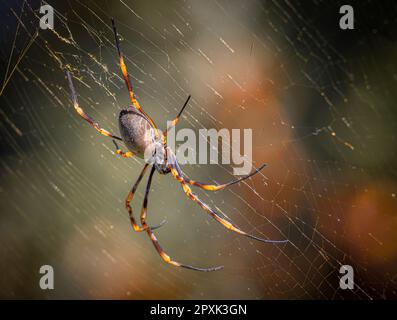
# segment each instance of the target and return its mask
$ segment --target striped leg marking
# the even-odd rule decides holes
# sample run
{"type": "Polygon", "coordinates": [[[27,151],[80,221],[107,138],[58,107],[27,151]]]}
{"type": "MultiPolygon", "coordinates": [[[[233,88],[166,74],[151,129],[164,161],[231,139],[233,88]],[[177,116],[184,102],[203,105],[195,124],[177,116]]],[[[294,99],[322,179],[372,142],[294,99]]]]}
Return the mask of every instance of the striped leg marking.
{"type": "Polygon", "coordinates": [[[122,151],[119,147],[116,141],[114,140],[112,140],[116,148],[116,153],[121,156],[125,158],[129,158],[134,156],[135,155],[131,152],[130,151],[126,152],[122,151]]]}
{"type": "Polygon", "coordinates": [[[156,126],[153,121],[149,116],[141,107],[139,103],[136,99],[135,96],[129,77],[126,65],[124,59],[124,55],[120,46],[117,31],[115,24],[114,19],[111,19],[118,54],[120,67],[127,89],[129,93],[130,100],[134,107],[142,113],[147,119],[154,129],[157,138],[158,136],[159,138],[159,134],[156,126]]]}
{"type": "Polygon", "coordinates": [[[174,165],[176,170],[177,170],[178,175],[181,176],[186,183],[190,184],[205,190],[212,191],[222,190],[232,185],[236,184],[253,176],[259,172],[265,167],[266,167],[266,164],[263,164],[262,166],[255,170],[251,173],[238,179],[236,179],[224,184],[211,185],[189,179],[183,172],[180,167],[177,161],[175,161],[174,165]]]}
{"type": "Polygon", "coordinates": [[[247,233],[243,231],[235,226],[230,222],[226,220],[221,217],[212,209],[202,201],[193,193],[188,185],[184,180],[182,176],[180,176],[178,172],[172,164],[171,167],[171,172],[174,178],[179,182],[180,182],[185,193],[191,200],[195,202],[203,209],[207,212],[217,221],[226,228],[232,231],[252,239],[260,241],[266,243],[285,243],[289,240],[271,240],[260,238],[256,236],[247,233]]]}
{"type": "Polygon", "coordinates": [[[174,266],[193,270],[198,271],[206,272],[215,271],[219,270],[223,268],[223,266],[221,266],[206,268],[195,267],[190,265],[183,264],[173,260],[163,249],[160,245],[158,241],[151,228],[147,226],[145,219],[147,214],[147,208],[149,195],[151,184],[153,174],[156,168],[152,167],[147,184],[143,205],[141,213],[141,219],[142,227],[147,229],[146,231],[152,242],[156,250],[160,256],[163,260],[165,262],[174,266]]]}
{"type": "Polygon", "coordinates": [[[121,140],[123,140],[121,138],[100,127],[98,123],[90,116],[86,113],[84,111],[79,105],[76,92],[73,84],[71,75],[67,70],[67,76],[72,99],[74,107],[77,113],[101,134],[114,139],[121,140]]]}
{"type": "Polygon", "coordinates": [[[182,108],[178,114],[176,118],[171,121],[171,125],[164,131],[162,137],[162,141],[163,145],[166,145],[167,141],[167,135],[169,130],[177,125],[182,114],[189,101],[191,97],[191,95],[189,95],[182,108]]]}
{"type": "MultiPolygon", "coordinates": [[[[130,220],[134,231],[137,232],[141,232],[146,230],[147,226],[142,228],[138,225],[137,224],[134,218],[132,209],[131,204],[132,201],[139,184],[141,181],[149,165],[145,163],[145,165],[136,181],[131,190],[128,194],[126,199],[125,202],[125,206],[128,211],[130,220]]],[[[165,220],[157,226],[151,228],[153,229],[153,230],[161,227],[166,222],[165,220]]]]}

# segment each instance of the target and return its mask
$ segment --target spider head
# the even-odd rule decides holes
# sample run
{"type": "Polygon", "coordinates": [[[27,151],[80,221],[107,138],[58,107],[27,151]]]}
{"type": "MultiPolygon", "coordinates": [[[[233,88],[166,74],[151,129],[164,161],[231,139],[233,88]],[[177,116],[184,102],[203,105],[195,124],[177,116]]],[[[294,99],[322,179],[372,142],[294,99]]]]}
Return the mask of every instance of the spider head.
{"type": "Polygon", "coordinates": [[[169,173],[170,173],[171,170],[168,165],[160,164],[156,164],[158,163],[154,164],[155,167],[157,171],[161,174],[165,175],[169,173]]]}
{"type": "Polygon", "coordinates": [[[165,148],[164,147],[162,143],[158,141],[153,141],[146,149],[144,158],[146,162],[153,165],[160,174],[166,174],[170,172],[170,166],[169,168],[167,149],[165,148]]]}

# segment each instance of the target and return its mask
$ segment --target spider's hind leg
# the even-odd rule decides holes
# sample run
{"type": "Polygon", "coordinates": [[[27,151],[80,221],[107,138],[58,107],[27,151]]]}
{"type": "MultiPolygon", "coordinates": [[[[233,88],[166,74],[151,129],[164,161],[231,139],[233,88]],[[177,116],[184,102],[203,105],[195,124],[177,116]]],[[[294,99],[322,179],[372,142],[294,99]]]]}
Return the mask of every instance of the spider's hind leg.
{"type": "Polygon", "coordinates": [[[174,166],[179,176],[181,176],[186,183],[187,183],[208,191],[214,191],[221,190],[225,189],[225,188],[238,183],[247,179],[253,176],[259,172],[265,167],[266,167],[266,164],[264,164],[260,167],[249,174],[242,177],[223,184],[214,184],[216,185],[207,184],[200,182],[192,180],[185,175],[179,165],[177,161],[175,160],[174,166]]]}
{"type": "Polygon", "coordinates": [[[122,72],[123,78],[129,93],[130,100],[133,106],[138,110],[145,116],[152,126],[155,132],[156,137],[159,137],[158,129],[157,128],[150,116],[144,111],[135,97],[135,94],[132,88],[131,81],[130,81],[126,65],[125,66],[124,56],[123,52],[119,43],[119,40],[117,31],[115,23],[113,18],[112,17],[111,21],[114,34],[117,51],[118,52],[120,68],[122,72]]]}
{"type": "Polygon", "coordinates": [[[114,140],[112,140],[114,144],[116,149],[116,153],[121,156],[125,158],[129,158],[134,156],[135,155],[131,152],[130,151],[126,152],[122,151],[119,147],[116,141],[114,140]]]}

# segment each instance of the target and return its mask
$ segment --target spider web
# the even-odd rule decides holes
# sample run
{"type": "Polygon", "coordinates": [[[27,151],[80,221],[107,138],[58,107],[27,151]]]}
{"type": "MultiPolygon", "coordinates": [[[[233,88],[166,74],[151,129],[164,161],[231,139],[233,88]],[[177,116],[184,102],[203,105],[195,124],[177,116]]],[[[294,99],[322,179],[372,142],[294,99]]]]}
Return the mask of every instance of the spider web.
{"type": "MultiPolygon", "coordinates": [[[[183,2],[145,1],[48,1],[55,9],[55,30],[39,30],[39,6],[48,2],[2,0],[2,78],[0,98],[1,138],[1,278],[0,297],[27,298],[238,299],[365,299],[396,298],[396,158],[393,152],[396,148],[396,90],[395,38],[389,30],[395,30],[396,6],[391,2],[354,2],[356,30],[343,32],[339,27],[339,8],[343,3],[324,1],[187,1],[183,2]],[[269,165],[263,173],[244,183],[216,193],[197,191],[201,198],[247,232],[270,239],[288,239],[292,243],[276,245],[258,243],[228,232],[185,197],[179,184],[169,176],[155,176],[149,202],[149,221],[153,226],[164,218],[169,222],[156,232],[162,246],[175,260],[199,266],[226,265],[221,272],[201,273],[178,269],[162,263],[146,235],[132,233],[123,200],[144,165],[140,159],[123,159],[116,156],[110,139],[99,135],[74,112],[69,96],[65,72],[71,70],[81,106],[105,128],[118,135],[117,114],[130,101],[119,70],[110,20],[115,18],[133,87],[141,105],[161,128],[176,115],[188,95],[193,97],[177,128],[253,129],[253,162],[256,167],[265,162],[269,165]],[[38,288],[39,267],[45,264],[53,265],[55,272],[55,290],[49,293],[38,288]],[[348,264],[355,269],[355,290],[340,290],[339,285],[339,267],[348,264]]],[[[227,165],[183,165],[186,174],[200,181],[221,182],[232,179],[232,167],[227,165]]],[[[134,214],[139,215],[145,178],[134,200],[134,214]]]]}

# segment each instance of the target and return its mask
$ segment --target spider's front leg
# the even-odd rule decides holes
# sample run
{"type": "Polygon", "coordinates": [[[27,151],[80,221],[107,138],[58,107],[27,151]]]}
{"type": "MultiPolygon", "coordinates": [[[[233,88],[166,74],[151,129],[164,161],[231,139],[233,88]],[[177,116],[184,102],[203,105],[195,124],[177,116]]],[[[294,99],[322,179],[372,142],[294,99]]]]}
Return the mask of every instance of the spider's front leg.
{"type": "Polygon", "coordinates": [[[249,174],[240,178],[231,181],[223,184],[214,184],[216,185],[207,184],[200,182],[192,180],[185,175],[179,165],[177,161],[175,159],[174,163],[174,167],[180,177],[182,177],[185,182],[187,183],[208,191],[214,191],[221,190],[225,189],[225,188],[243,181],[253,176],[259,172],[265,167],[266,167],[266,164],[264,164],[260,167],[249,174]]]}
{"type": "Polygon", "coordinates": [[[289,240],[271,240],[260,238],[256,236],[247,233],[243,231],[230,222],[221,217],[218,213],[211,208],[194,194],[188,184],[184,179],[178,172],[176,168],[176,159],[173,160],[175,161],[170,164],[172,176],[181,184],[184,191],[188,198],[195,202],[203,209],[211,215],[215,220],[228,229],[232,231],[242,235],[262,242],[269,243],[285,243],[289,240]]]}
{"type": "Polygon", "coordinates": [[[163,249],[160,245],[157,238],[152,231],[153,228],[148,227],[146,223],[147,208],[152,178],[155,171],[155,167],[152,167],[148,180],[145,195],[142,209],[141,214],[141,220],[142,226],[146,231],[152,242],[156,250],[162,259],[167,263],[177,267],[181,267],[193,270],[206,272],[219,270],[223,268],[223,266],[220,266],[208,268],[201,268],[188,265],[180,263],[172,259],[163,249]]]}
{"type": "MultiPolygon", "coordinates": [[[[130,220],[134,231],[136,232],[140,232],[145,231],[148,227],[146,224],[141,228],[136,222],[134,218],[132,209],[131,204],[132,201],[139,184],[141,181],[149,165],[150,164],[145,164],[145,165],[133,186],[130,192],[129,192],[125,201],[125,206],[128,211],[130,220]]],[[[154,230],[158,228],[159,228],[166,223],[166,220],[164,220],[157,226],[152,227],[150,228],[154,230]]]]}
{"type": "Polygon", "coordinates": [[[167,135],[169,130],[175,126],[178,122],[191,97],[190,95],[189,95],[182,108],[178,114],[175,119],[172,120],[170,126],[163,132],[162,137],[162,142],[163,144],[171,155],[171,161],[173,161],[175,169],[178,171],[179,176],[183,177],[183,180],[187,183],[198,187],[205,190],[211,191],[215,191],[224,189],[229,186],[236,184],[253,176],[262,170],[267,165],[264,164],[250,174],[223,184],[215,184],[217,185],[203,183],[189,179],[183,172],[178,163],[175,156],[172,152],[167,146],[167,135]]]}

